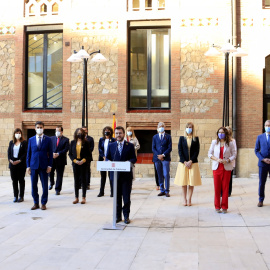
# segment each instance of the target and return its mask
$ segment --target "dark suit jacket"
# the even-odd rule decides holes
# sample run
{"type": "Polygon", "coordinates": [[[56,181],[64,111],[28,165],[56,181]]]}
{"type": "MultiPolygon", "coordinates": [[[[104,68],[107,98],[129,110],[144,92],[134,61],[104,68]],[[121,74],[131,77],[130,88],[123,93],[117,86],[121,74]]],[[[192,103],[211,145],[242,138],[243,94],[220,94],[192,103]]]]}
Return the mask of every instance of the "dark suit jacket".
{"type": "Polygon", "coordinates": [[[198,137],[194,137],[192,140],[190,148],[190,157],[189,157],[187,141],[186,137],[182,136],[180,136],[178,146],[178,153],[180,158],[180,162],[183,163],[186,161],[192,160],[193,163],[198,163],[198,159],[197,159],[199,154],[200,148],[199,138],[198,137]]]}
{"type": "Polygon", "coordinates": [[[152,142],[153,162],[157,162],[159,160],[157,157],[157,155],[165,154],[164,160],[168,161],[172,161],[171,160],[170,154],[172,150],[172,142],[171,137],[169,134],[165,133],[163,140],[161,141],[159,137],[159,134],[155,134],[153,137],[152,142]]]}
{"type": "Polygon", "coordinates": [[[263,167],[270,166],[270,165],[266,164],[267,163],[262,162],[262,159],[266,158],[270,158],[270,148],[267,143],[266,133],[263,133],[257,137],[255,148],[255,153],[258,158],[259,159],[258,164],[259,167],[263,167]]]}
{"type": "MultiPolygon", "coordinates": [[[[107,154],[106,156],[106,160],[115,161],[128,161],[134,164],[136,163],[137,159],[135,153],[134,145],[133,144],[126,141],[124,141],[121,157],[118,150],[118,143],[116,142],[108,144],[107,154]]],[[[134,178],[133,177],[132,168],[130,172],[118,172],[118,178],[127,179],[127,180],[131,180],[134,178]]],[[[110,179],[113,179],[114,172],[110,172],[110,179]]]]}
{"type": "MultiPolygon", "coordinates": [[[[90,146],[88,141],[86,140],[85,139],[85,143],[82,145],[80,154],[80,158],[82,159],[86,159],[86,162],[89,162],[90,160],[90,146]]],[[[69,152],[69,156],[72,162],[72,165],[74,165],[73,159],[77,159],[76,146],[76,141],[74,140],[72,140],[70,145],[69,152]]]]}
{"type": "MultiPolygon", "coordinates": [[[[102,136],[99,141],[98,147],[99,153],[99,161],[103,161],[103,157],[105,157],[104,148],[105,139],[102,136]]],[[[109,138],[109,144],[115,142],[116,140],[115,138],[111,138],[110,140],[109,138]]]]}
{"type": "MultiPolygon", "coordinates": [[[[19,167],[20,168],[25,168],[26,170],[26,164],[27,146],[27,142],[26,140],[21,142],[19,151],[18,155],[18,159],[22,161],[16,165],[13,165],[13,164],[9,162],[9,168],[15,168],[19,167]]],[[[14,143],[12,139],[9,144],[8,151],[7,150],[8,156],[8,160],[14,160],[13,151],[14,143]]]]}
{"type": "Polygon", "coordinates": [[[53,151],[53,153],[59,153],[59,156],[53,160],[57,163],[55,164],[62,166],[67,165],[67,153],[69,149],[69,140],[67,137],[63,136],[61,136],[59,142],[58,147],[57,144],[57,139],[59,139],[55,136],[53,136],[52,138],[51,136],[53,151]]]}
{"type": "Polygon", "coordinates": [[[88,135],[87,134],[86,139],[89,143],[90,151],[90,157],[89,161],[93,161],[92,153],[94,149],[94,141],[93,137],[92,137],[88,135]]]}
{"type": "Polygon", "coordinates": [[[27,168],[30,167],[30,169],[39,169],[39,168],[43,169],[47,169],[48,166],[52,168],[53,158],[52,143],[51,138],[45,135],[43,135],[43,137],[41,145],[41,149],[38,149],[37,146],[36,140],[36,136],[34,136],[30,138],[28,143],[27,158],[27,168]]]}

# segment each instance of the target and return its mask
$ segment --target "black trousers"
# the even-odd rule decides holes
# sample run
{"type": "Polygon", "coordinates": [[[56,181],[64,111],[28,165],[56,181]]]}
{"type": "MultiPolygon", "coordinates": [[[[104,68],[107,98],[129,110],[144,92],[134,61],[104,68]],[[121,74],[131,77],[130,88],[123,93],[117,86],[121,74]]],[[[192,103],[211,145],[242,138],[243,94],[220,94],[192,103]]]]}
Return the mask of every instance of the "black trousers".
{"type": "Polygon", "coordinates": [[[86,175],[87,185],[90,186],[91,174],[91,161],[87,162],[86,161],[87,167],[87,171],[86,175]]]}
{"type": "Polygon", "coordinates": [[[82,197],[86,197],[86,190],[87,184],[86,180],[87,164],[85,163],[81,165],[78,165],[74,163],[71,165],[73,166],[74,180],[75,197],[78,198],[79,196],[79,192],[80,184],[82,187],[82,197]]]}
{"type": "Polygon", "coordinates": [[[11,178],[12,180],[14,197],[18,198],[18,196],[22,198],[24,197],[25,185],[25,175],[26,169],[25,167],[21,167],[17,165],[16,165],[11,168],[10,167],[10,172],[11,178]]]}
{"type": "Polygon", "coordinates": [[[121,214],[123,210],[123,212],[124,218],[128,218],[130,213],[131,200],[130,200],[132,185],[132,179],[118,178],[117,187],[117,219],[121,218],[121,214]],[[124,204],[122,208],[122,197],[124,204]]]}
{"type": "Polygon", "coordinates": [[[109,180],[110,184],[110,188],[112,196],[113,194],[113,183],[111,179],[110,180],[110,176],[109,172],[103,171],[99,172],[101,173],[101,181],[100,190],[100,194],[103,194],[104,196],[104,192],[106,181],[106,176],[108,175],[109,180]]]}
{"type": "Polygon", "coordinates": [[[50,184],[51,186],[54,185],[55,183],[55,190],[59,192],[63,189],[62,188],[63,177],[65,166],[66,165],[58,165],[54,160],[50,175],[50,184]],[[56,172],[56,185],[54,179],[54,178],[55,170],[56,172]]]}

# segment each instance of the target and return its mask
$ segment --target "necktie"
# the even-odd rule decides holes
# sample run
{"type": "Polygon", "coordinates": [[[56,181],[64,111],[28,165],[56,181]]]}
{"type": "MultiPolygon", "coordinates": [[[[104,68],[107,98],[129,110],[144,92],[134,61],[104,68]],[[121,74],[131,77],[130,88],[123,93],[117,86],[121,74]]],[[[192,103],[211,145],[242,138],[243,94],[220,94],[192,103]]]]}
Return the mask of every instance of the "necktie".
{"type": "Polygon", "coordinates": [[[57,146],[58,146],[60,139],[60,137],[58,137],[57,140],[57,146]]]}
{"type": "Polygon", "coordinates": [[[161,142],[163,140],[163,136],[165,135],[161,134],[161,142]]]}
{"type": "Polygon", "coordinates": [[[122,149],[123,147],[121,143],[120,144],[119,142],[118,149],[120,155],[121,157],[122,149]]]}
{"type": "Polygon", "coordinates": [[[37,146],[39,150],[41,147],[41,137],[39,135],[38,140],[38,145],[37,146]]]}

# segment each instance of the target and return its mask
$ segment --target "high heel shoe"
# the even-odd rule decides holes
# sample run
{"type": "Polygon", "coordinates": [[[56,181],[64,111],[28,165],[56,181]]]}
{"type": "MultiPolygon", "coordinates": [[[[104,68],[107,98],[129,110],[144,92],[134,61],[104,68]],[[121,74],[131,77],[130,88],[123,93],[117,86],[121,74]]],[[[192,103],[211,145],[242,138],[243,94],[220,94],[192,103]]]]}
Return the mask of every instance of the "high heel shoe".
{"type": "Polygon", "coordinates": [[[73,201],[73,204],[75,204],[79,203],[79,199],[78,198],[74,198],[76,199],[73,201]]]}
{"type": "Polygon", "coordinates": [[[83,197],[82,198],[81,204],[85,204],[86,203],[86,199],[87,198],[83,197]]]}
{"type": "Polygon", "coordinates": [[[18,198],[16,197],[15,196],[13,202],[16,203],[14,202],[18,202],[18,198]]]}

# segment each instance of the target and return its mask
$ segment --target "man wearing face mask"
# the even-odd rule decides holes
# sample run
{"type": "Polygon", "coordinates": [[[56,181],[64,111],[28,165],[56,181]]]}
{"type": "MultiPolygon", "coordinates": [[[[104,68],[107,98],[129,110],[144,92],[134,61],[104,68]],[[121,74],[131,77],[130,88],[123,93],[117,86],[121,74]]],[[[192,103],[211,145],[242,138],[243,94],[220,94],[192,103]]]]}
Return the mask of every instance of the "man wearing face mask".
{"type": "Polygon", "coordinates": [[[53,150],[53,164],[52,169],[50,175],[50,184],[49,189],[50,191],[53,187],[54,183],[54,172],[56,171],[57,176],[56,177],[56,183],[55,187],[56,195],[60,195],[60,194],[62,187],[63,176],[65,167],[66,164],[67,166],[67,153],[69,149],[69,140],[67,137],[63,136],[63,127],[59,125],[56,129],[55,136],[51,137],[53,150]]]}
{"type": "Polygon", "coordinates": [[[91,189],[90,188],[91,174],[91,161],[93,161],[92,153],[94,149],[94,141],[93,137],[89,136],[88,133],[88,128],[85,126],[82,127],[82,128],[84,131],[86,135],[85,139],[89,142],[90,148],[90,158],[88,162],[87,160],[87,173],[86,177],[87,183],[87,190],[91,189]]]}
{"type": "Polygon", "coordinates": [[[265,128],[265,133],[262,134],[257,137],[255,148],[255,153],[259,159],[258,163],[259,169],[259,188],[258,192],[259,198],[258,207],[262,207],[265,196],[265,185],[267,178],[267,176],[270,172],[270,120],[266,120],[264,128],[265,128]]]}
{"type": "Polygon", "coordinates": [[[165,129],[165,125],[163,122],[159,122],[157,128],[158,134],[154,135],[153,138],[152,143],[153,161],[155,165],[158,175],[160,187],[160,192],[157,196],[162,196],[166,195],[166,197],[170,197],[169,190],[170,192],[170,163],[171,159],[170,154],[172,150],[172,143],[171,136],[164,131],[165,129]],[[164,184],[164,178],[165,180],[165,187],[164,184]]]}
{"type": "Polygon", "coordinates": [[[44,123],[39,121],[35,123],[36,136],[31,137],[28,142],[27,159],[27,172],[30,176],[31,174],[32,195],[34,201],[34,205],[30,210],[35,210],[39,208],[39,204],[38,183],[38,177],[39,175],[42,186],[43,192],[41,199],[41,209],[46,211],[46,206],[48,199],[48,175],[51,171],[53,160],[53,156],[52,143],[51,138],[43,134],[44,130],[44,123]]]}

